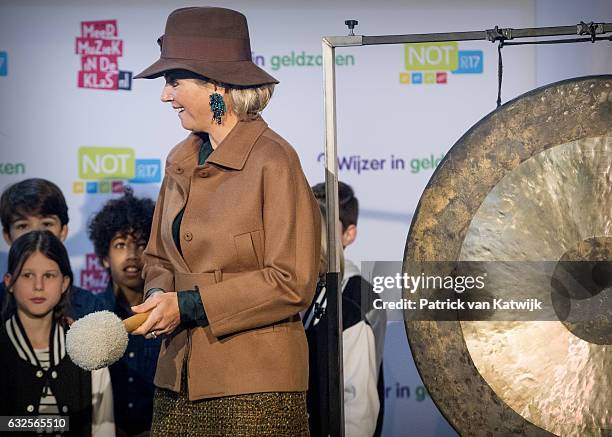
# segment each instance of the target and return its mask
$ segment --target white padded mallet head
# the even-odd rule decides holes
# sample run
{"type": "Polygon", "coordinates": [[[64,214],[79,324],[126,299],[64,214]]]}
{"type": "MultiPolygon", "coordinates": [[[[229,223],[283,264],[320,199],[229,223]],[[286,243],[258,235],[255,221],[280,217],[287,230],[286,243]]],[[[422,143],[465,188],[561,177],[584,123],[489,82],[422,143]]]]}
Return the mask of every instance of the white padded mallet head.
{"type": "Polygon", "coordinates": [[[66,349],[69,356],[76,365],[86,370],[94,370],[109,366],[119,360],[126,351],[128,343],[128,333],[133,331],[145,321],[149,314],[148,312],[135,315],[123,321],[111,311],[99,311],[87,315],[73,323],[68,331],[66,338],[66,349]]]}

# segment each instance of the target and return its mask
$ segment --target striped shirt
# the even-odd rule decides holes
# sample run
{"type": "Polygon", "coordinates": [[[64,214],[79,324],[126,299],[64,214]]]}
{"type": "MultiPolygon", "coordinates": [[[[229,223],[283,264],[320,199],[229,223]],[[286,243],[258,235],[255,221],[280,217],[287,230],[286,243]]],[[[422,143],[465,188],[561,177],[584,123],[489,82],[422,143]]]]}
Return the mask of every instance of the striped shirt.
{"type": "MultiPolygon", "coordinates": [[[[59,415],[60,413],[58,408],[56,399],[52,392],[50,387],[47,384],[43,389],[38,410],[39,414],[50,415],[59,415]]],[[[34,352],[41,367],[45,370],[50,369],[49,348],[39,349],[34,348],[34,352]]]]}

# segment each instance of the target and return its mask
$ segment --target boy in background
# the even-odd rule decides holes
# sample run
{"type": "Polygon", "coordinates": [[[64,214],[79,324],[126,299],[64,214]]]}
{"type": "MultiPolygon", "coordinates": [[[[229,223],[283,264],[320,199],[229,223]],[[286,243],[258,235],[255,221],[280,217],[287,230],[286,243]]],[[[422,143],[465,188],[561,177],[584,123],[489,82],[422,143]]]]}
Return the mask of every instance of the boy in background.
{"type": "MultiPolygon", "coordinates": [[[[359,267],[348,259],[344,257],[344,270],[341,285],[343,295],[354,301],[365,313],[365,319],[371,327],[375,338],[376,356],[376,366],[378,370],[377,388],[379,399],[380,407],[374,436],[380,436],[382,432],[382,426],[384,415],[385,385],[384,384],[383,365],[384,343],[387,320],[386,311],[372,309],[371,300],[373,296],[370,292],[370,298],[362,302],[362,290],[372,290],[371,286],[361,275],[359,267]]],[[[342,227],[341,242],[344,250],[348,246],[354,243],[357,237],[357,226],[359,211],[359,203],[351,186],[338,180],[339,217],[342,227]]],[[[320,183],[311,188],[319,203],[325,207],[325,183],[320,183]]]]}
{"type": "MultiPolygon", "coordinates": [[[[60,241],[64,242],[68,235],[68,208],[63,194],[57,185],[47,180],[38,178],[31,178],[11,185],[3,192],[0,198],[0,219],[3,229],[3,236],[6,242],[10,247],[17,238],[34,230],[49,231],[55,235],[60,241]]],[[[76,320],[89,313],[106,309],[102,301],[89,291],[73,285],[69,302],[66,309],[66,315],[71,319],[76,320]]],[[[0,303],[4,299],[5,287],[3,282],[0,286],[0,303]]]]}
{"type": "MultiPolygon", "coordinates": [[[[148,242],[155,204],[151,199],[134,197],[132,190],[128,187],[123,196],[109,201],[102,208],[91,220],[89,227],[89,235],[101,264],[108,270],[110,279],[106,291],[100,295],[106,305],[122,319],[129,317],[134,314],[129,307],[142,303],[144,291],[144,281],[141,275],[143,265],[142,254],[148,242]]],[[[118,437],[131,436],[147,436],[151,427],[154,387],[153,383],[161,339],[147,339],[143,336],[130,336],[126,352],[118,362],[110,366],[111,380],[113,388],[116,431],[118,437]]]]}

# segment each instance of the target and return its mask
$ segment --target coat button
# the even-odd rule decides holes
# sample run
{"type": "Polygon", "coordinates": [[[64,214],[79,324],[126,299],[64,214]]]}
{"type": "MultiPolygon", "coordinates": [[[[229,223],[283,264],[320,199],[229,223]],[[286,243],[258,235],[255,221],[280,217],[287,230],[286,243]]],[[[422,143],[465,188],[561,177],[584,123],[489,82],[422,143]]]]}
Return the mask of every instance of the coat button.
{"type": "Polygon", "coordinates": [[[175,171],[178,174],[182,174],[184,171],[185,170],[181,167],[177,167],[175,171]]]}
{"type": "Polygon", "coordinates": [[[185,232],[184,237],[185,240],[187,241],[191,241],[193,238],[193,234],[190,232],[185,232]]]}
{"type": "Polygon", "coordinates": [[[28,405],[26,409],[29,413],[30,411],[30,413],[34,411],[34,406],[32,405],[28,405]]]}
{"type": "Polygon", "coordinates": [[[134,379],[132,379],[134,378],[130,376],[129,378],[128,376],[128,382],[131,383],[132,383],[134,379]]]}
{"type": "Polygon", "coordinates": [[[209,172],[205,170],[203,170],[199,172],[199,176],[203,178],[207,178],[209,176],[209,172]]]}
{"type": "Polygon", "coordinates": [[[131,402],[129,402],[127,406],[129,407],[127,408],[133,408],[133,403],[131,402]]]}
{"type": "Polygon", "coordinates": [[[38,378],[42,378],[43,376],[43,372],[42,370],[38,370],[36,373],[36,377],[38,378]]]}
{"type": "Polygon", "coordinates": [[[63,406],[62,408],[62,412],[65,413],[67,413],[69,410],[67,406],[63,406]]]}
{"type": "Polygon", "coordinates": [[[58,375],[56,371],[52,371],[51,376],[53,379],[57,379],[57,378],[58,375]]]}
{"type": "Polygon", "coordinates": [[[130,357],[128,358],[134,358],[135,354],[134,352],[129,352],[128,356],[130,357]]]}

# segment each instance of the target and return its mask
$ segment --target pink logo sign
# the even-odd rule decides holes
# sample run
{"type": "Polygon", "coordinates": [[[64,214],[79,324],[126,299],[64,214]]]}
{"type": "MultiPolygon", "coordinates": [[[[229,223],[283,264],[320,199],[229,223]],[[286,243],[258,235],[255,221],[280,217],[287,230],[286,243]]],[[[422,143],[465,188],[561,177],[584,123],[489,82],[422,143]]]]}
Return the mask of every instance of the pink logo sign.
{"type": "Polygon", "coordinates": [[[119,71],[118,58],[123,55],[123,40],[118,39],[117,20],[102,20],[100,21],[87,21],[81,22],[81,35],[76,38],[75,45],[75,53],[81,57],[81,69],[78,73],[78,88],[114,90],[122,89],[127,90],[131,89],[132,72],[119,71]]]}
{"type": "Polygon", "coordinates": [[[80,275],[80,283],[81,287],[92,292],[92,293],[97,294],[102,292],[106,289],[109,279],[107,270],[99,263],[98,257],[94,254],[86,254],[86,264],[85,269],[81,270],[80,275]]]}

